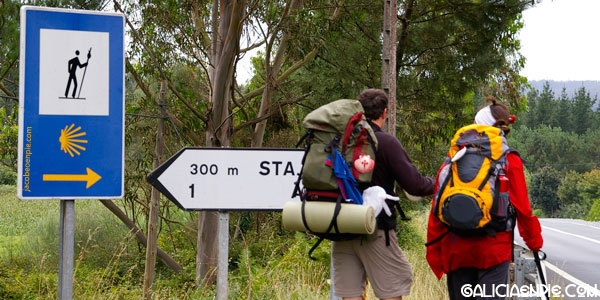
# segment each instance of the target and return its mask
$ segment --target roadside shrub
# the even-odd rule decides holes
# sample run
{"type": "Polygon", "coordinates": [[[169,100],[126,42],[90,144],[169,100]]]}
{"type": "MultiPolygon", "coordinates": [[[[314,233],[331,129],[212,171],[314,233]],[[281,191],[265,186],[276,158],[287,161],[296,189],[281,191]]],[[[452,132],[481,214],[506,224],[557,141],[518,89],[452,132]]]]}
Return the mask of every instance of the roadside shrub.
{"type": "Polygon", "coordinates": [[[14,171],[3,165],[0,165],[0,185],[16,185],[17,175],[14,171]]]}
{"type": "Polygon", "coordinates": [[[591,221],[600,221],[600,199],[596,199],[593,204],[586,218],[586,220],[591,221]]]}
{"type": "Polygon", "coordinates": [[[566,205],[559,210],[557,212],[557,217],[562,218],[578,219],[582,219],[586,217],[588,210],[585,206],[579,203],[573,203],[566,205]]]}
{"type": "Polygon", "coordinates": [[[545,213],[542,209],[538,208],[532,210],[532,215],[537,216],[539,218],[545,218],[547,217],[545,213]]]}

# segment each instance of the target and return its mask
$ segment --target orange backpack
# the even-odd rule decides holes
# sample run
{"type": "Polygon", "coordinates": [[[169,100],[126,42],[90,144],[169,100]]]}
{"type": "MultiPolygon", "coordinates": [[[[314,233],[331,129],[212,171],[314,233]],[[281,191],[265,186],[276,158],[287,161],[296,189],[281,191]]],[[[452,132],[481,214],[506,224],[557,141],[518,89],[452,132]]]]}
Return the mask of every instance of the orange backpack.
{"type": "Polygon", "coordinates": [[[508,147],[504,133],[499,128],[490,126],[473,124],[459,129],[452,140],[449,155],[441,169],[435,198],[434,213],[451,231],[463,236],[486,235],[495,236],[497,231],[510,231],[514,228],[515,220],[514,209],[510,202],[508,190],[508,179],[505,174],[508,164],[506,157],[508,153],[517,151],[508,147]]]}

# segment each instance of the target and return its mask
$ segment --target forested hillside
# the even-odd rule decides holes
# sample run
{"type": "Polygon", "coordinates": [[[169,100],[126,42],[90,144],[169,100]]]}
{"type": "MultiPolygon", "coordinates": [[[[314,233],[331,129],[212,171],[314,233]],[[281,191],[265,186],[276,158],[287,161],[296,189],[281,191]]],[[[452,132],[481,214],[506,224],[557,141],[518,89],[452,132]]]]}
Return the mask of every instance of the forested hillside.
{"type": "Polygon", "coordinates": [[[560,95],[565,88],[567,96],[571,97],[575,95],[580,88],[584,87],[593,98],[600,95],[600,81],[565,81],[543,80],[529,80],[528,82],[531,86],[533,88],[541,92],[547,82],[551,89],[556,95],[560,95]]]}
{"type": "Polygon", "coordinates": [[[520,114],[518,120],[509,136],[510,145],[518,149],[526,162],[525,166],[528,173],[530,197],[539,215],[551,217],[582,218],[597,220],[600,206],[600,134],[600,112],[596,107],[597,98],[592,96],[585,88],[579,88],[573,96],[569,96],[565,93],[555,94],[549,84],[545,84],[541,91],[531,90],[527,95],[528,110],[520,114]]]}

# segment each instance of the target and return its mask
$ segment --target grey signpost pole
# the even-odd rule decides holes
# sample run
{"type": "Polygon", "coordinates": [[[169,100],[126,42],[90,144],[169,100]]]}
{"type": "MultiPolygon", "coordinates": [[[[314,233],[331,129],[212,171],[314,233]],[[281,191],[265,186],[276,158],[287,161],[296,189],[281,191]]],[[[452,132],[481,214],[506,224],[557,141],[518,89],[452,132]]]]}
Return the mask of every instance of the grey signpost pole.
{"type": "Polygon", "coordinates": [[[75,200],[60,200],[60,225],[59,248],[59,266],[58,289],[58,300],[71,300],[73,297],[73,284],[74,262],[74,235],[75,207],[75,200]]]}
{"type": "Polygon", "coordinates": [[[229,233],[229,212],[225,211],[218,211],[218,247],[217,260],[218,258],[217,267],[217,300],[228,300],[228,255],[229,233]]]}

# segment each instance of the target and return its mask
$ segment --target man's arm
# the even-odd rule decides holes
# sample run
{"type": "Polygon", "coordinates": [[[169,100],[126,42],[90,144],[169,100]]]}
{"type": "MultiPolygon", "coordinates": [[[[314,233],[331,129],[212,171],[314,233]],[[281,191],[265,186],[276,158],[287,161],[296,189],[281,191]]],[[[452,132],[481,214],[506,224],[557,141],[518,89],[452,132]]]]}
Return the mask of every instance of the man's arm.
{"type": "Polygon", "coordinates": [[[385,137],[389,146],[383,154],[384,158],[394,177],[394,178],[399,185],[411,195],[420,196],[425,196],[432,195],[434,190],[434,179],[430,177],[426,177],[420,174],[416,166],[413,164],[399,140],[389,135],[385,137]]]}

